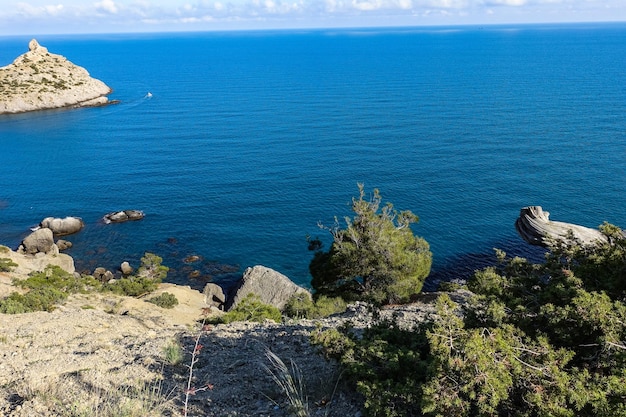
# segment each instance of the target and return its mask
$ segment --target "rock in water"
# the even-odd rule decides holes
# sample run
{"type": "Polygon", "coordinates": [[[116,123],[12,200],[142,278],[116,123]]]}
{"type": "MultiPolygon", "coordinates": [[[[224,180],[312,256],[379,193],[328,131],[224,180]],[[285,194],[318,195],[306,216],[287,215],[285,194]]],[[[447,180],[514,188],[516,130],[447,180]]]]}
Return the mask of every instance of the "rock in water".
{"type": "Polygon", "coordinates": [[[144,212],[140,210],[125,210],[121,211],[113,212],[107,214],[103,216],[103,220],[106,224],[113,223],[117,223],[129,221],[134,221],[143,219],[145,216],[144,212]]]}
{"type": "Polygon", "coordinates": [[[59,251],[63,251],[68,249],[72,247],[73,246],[72,242],[62,239],[58,239],[56,243],[57,247],[58,247],[59,251]]]}
{"type": "Polygon", "coordinates": [[[122,273],[122,274],[126,276],[131,274],[133,271],[134,270],[130,264],[126,261],[124,261],[120,266],[120,270],[122,273]]]}
{"type": "Polygon", "coordinates": [[[40,227],[50,229],[55,235],[60,236],[72,234],[79,232],[84,226],[84,223],[81,218],[77,217],[71,217],[59,218],[47,217],[40,222],[40,227]]]}
{"type": "Polygon", "coordinates": [[[40,46],[34,38],[29,44],[29,51],[15,59],[13,63],[0,68],[0,114],[9,113],[19,113],[37,110],[67,107],[94,106],[103,105],[109,102],[106,96],[111,93],[112,89],[101,81],[91,77],[85,69],[70,62],[63,56],[49,53],[47,48],[40,46]]]}
{"type": "Polygon", "coordinates": [[[551,242],[559,240],[569,243],[579,243],[583,245],[594,245],[608,242],[608,238],[598,230],[574,224],[549,220],[550,213],[543,210],[541,206],[529,206],[521,209],[519,218],[516,221],[515,226],[520,236],[527,242],[534,245],[547,246],[551,242]]]}

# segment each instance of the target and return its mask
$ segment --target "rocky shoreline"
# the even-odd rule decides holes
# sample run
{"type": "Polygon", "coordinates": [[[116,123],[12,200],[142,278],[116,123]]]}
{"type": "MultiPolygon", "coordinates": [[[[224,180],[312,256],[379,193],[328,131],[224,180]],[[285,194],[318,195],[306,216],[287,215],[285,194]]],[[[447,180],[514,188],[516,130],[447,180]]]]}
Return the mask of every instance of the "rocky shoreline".
{"type": "Polygon", "coordinates": [[[115,103],[106,98],[113,90],[103,82],[90,76],[85,68],[75,65],[63,56],[50,53],[34,39],[29,42],[29,51],[16,58],[11,64],[0,68],[0,114],[20,113],[48,109],[71,107],[84,107],[99,106],[115,103]]]}
{"type": "MultiPolygon", "coordinates": [[[[154,406],[159,408],[157,415],[174,416],[181,415],[190,358],[196,339],[204,346],[194,369],[192,384],[203,386],[210,383],[211,390],[200,391],[190,399],[189,416],[289,416],[288,404],[267,370],[267,350],[274,353],[287,363],[294,363],[302,372],[313,415],[360,417],[363,399],[341,377],[341,372],[336,362],[325,359],[309,339],[312,332],[320,328],[338,327],[348,322],[357,328],[369,325],[373,319],[365,305],[352,305],[345,314],[318,320],[288,320],[282,323],[267,322],[261,323],[238,322],[202,327],[199,323],[203,316],[223,314],[200,292],[187,287],[162,283],[155,292],[139,298],[127,297],[110,294],[75,294],[52,312],[38,312],[3,316],[3,323],[0,329],[0,414],[9,417],[101,415],[92,410],[82,415],[72,409],[91,402],[134,400],[145,393],[123,391],[130,387],[158,386],[162,394],[154,406]],[[165,292],[173,293],[180,303],[168,310],[146,302],[147,298],[165,292]],[[168,363],[165,349],[172,343],[179,343],[184,349],[184,362],[176,364],[168,363]],[[103,393],[118,399],[102,399],[103,393]]],[[[5,294],[16,289],[11,283],[14,273],[0,273],[0,282],[5,294]]],[[[406,311],[400,315],[412,321],[411,307],[406,306],[406,311]]],[[[21,257],[19,270],[24,273],[29,266],[21,257]]]]}
{"type": "MultiPolygon", "coordinates": [[[[226,305],[235,306],[243,293],[254,292],[266,303],[279,306],[294,293],[306,291],[281,274],[263,266],[255,266],[245,271],[235,293],[227,297],[212,283],[202,292],[176,284],[160,284],[157,290],[137,298],[105,293],[73,294],[54,311],[4,315],[0,329],[0,414],[9,417],[94,416],[117,415],[106,408],[127,404],[148,409],[131,415],[179,416],[183,407],[192,353],[197,342],[203,347],[194,366],[191,382],[193,386],[209,388],[200,389],[189,399],[188,416],[290,416],[288,401],[268,372],[267,352],[273,352],[287,364],[293,364],[302,374],[312,416],[360,417],[364,400],[343,377],[337,362],[326,359],[310,341],[311,332],[348,325],[355,329],[362,329],[371,325],[375,320],[366,304],[352,304],[345,313],[317,320],[284,319],[280,324],[269,321],[262,323],[238,322],[208,326],[200,325],[204,318],[223,314],[226,305]],[[169,310],[145,301],[165,292],[175,295],[178,304],[169,310]],[[183,360],[172,364],[166,351],[173,343],[183,347],[183,360]]],[[[9,272],[0,272],[0,298],[21,289],[13,285],[13,278],[24,278],[33,271],[41,271],[49,264],[58,265],[70,273],[74,272],[74,259],[57,251],[53,242],[47,252],[28,251],[28,245],[23,243],[17,251],[0,245],[0,258],[8,258],[17,265],[9,272]]],[[[413,304],[389,307],[381,312],[382,317],[395,317],[404,326],[413,326],[435,312],[431,302],[437,297],[425,294],[413,304]]],[[[50,230],[42,227],[31,235],[50,230]]]]}

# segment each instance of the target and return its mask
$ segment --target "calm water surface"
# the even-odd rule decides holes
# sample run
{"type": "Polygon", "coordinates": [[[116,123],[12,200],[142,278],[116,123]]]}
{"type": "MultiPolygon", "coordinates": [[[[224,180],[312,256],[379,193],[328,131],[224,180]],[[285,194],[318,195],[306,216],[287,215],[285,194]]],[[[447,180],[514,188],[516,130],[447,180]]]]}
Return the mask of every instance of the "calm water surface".
{"type": "MultiPolygon", "coordinates": [[[[626,227],[626,25],[589,25],[341,30],[133,35],[44,36],[37,39],[52,52],[63,55],[115,89],[110,98],[122,100],[118,106],[0,116],[0,242],[13,247],[45,216],[82,216],[86,229],[68,238],[80,270],[102,265],[114,268],[126,259],[136,263],[144,251],[157,252],[172,269],[170,281],[200,285],[207,280],[226,281],[255,263],[270,266],[306,286],[309,281],[306,235],[319,236],[329,244],[328,235],[316,226],[350,214],[349,199],[357,194],[357,181],[380,189],[384,199],[421,217],[414,231],[430,242],[434,257],[433,279],[450,279],[479,267],[497,246],[513,254],[538,255],[517,237],[513,224],[522,206],[542,205],[555,219],[595,227],[605,221],[626,227]],[[100,219],[106,212],[129,208],[145,210],[144,221],[104,226],[100,219]],[[203,259],[187,265],[182,259],[194,253],[203,259]],[[200,277],[187,281],[194,270],[200,277]]],[[[0,65],[5,65],[27,50],[28,38],[0,38],[0,65]]]]}

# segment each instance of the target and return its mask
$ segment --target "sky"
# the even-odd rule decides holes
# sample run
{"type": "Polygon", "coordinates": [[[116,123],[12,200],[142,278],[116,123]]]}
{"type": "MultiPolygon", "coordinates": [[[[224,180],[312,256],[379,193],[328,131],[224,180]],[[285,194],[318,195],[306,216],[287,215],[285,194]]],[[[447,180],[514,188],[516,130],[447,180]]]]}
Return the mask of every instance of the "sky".
{"type": "Polygon", "coordinates": [[[571,22],[626,21],[626,0],[28,0],[22,1],[0,0],[0,36],[20,35],[192,31],[359,27],[402,26],[443,26],[521,23],[552,23],[571,22]]]}

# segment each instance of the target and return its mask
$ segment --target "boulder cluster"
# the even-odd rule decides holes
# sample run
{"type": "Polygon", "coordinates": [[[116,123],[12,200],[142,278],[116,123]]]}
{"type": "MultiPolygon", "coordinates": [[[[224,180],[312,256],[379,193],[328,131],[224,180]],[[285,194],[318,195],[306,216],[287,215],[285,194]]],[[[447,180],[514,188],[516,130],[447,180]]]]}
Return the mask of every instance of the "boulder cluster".
{"type": "MultiPolygon", "coordinates": [[[[281,310],[285,307],[288,300],[295,294],[311,294],[308,290],[295,284],[287,276],[264,266],[257,265],[246,269],[237,284],[232,288],[226,290],[216,283],[208,283],[203,290],[205,305],[223,311],[233,310],[248,294],[254,294],[262,303],[274,306],[281,310]]],[[[72,243],[62,239],[55,241],[55,237],[76,233],[83,229],[84,223],[80,217],[69,217],[61,218],[47,217],[42,220],[37,228],[24,239],[15,252],[11,252],[11,259],[20,257],[22,265],[25,259],[29,259],[31,264],[35,259],[39,260],[31,270],[43,270],[48,264],[51,257],[58,260],[50,263],[57,265],[62,261],[61,267],[71,273],[75,272],[73,259],[69,255],[60,254],[61,250],[71,247],[72,243]]],[[[144,212],[137,210],[124,210],[110,213],[103,217],[104,223],[115,223],[133,220],[141,220],[144,216],[144,212]]],[[[116,278],[116,273],[101,267],[96,267],[92,273],[95,278],[103,282],[108,282],[116,278]]],[[[126,261],[119,266],[119,272],[123,276],[127,276],[133,273],[135,269],[126,261]]],[[[196,255],[185,258],[185,262],[192,262],[201,259],[196,255]]]]}

